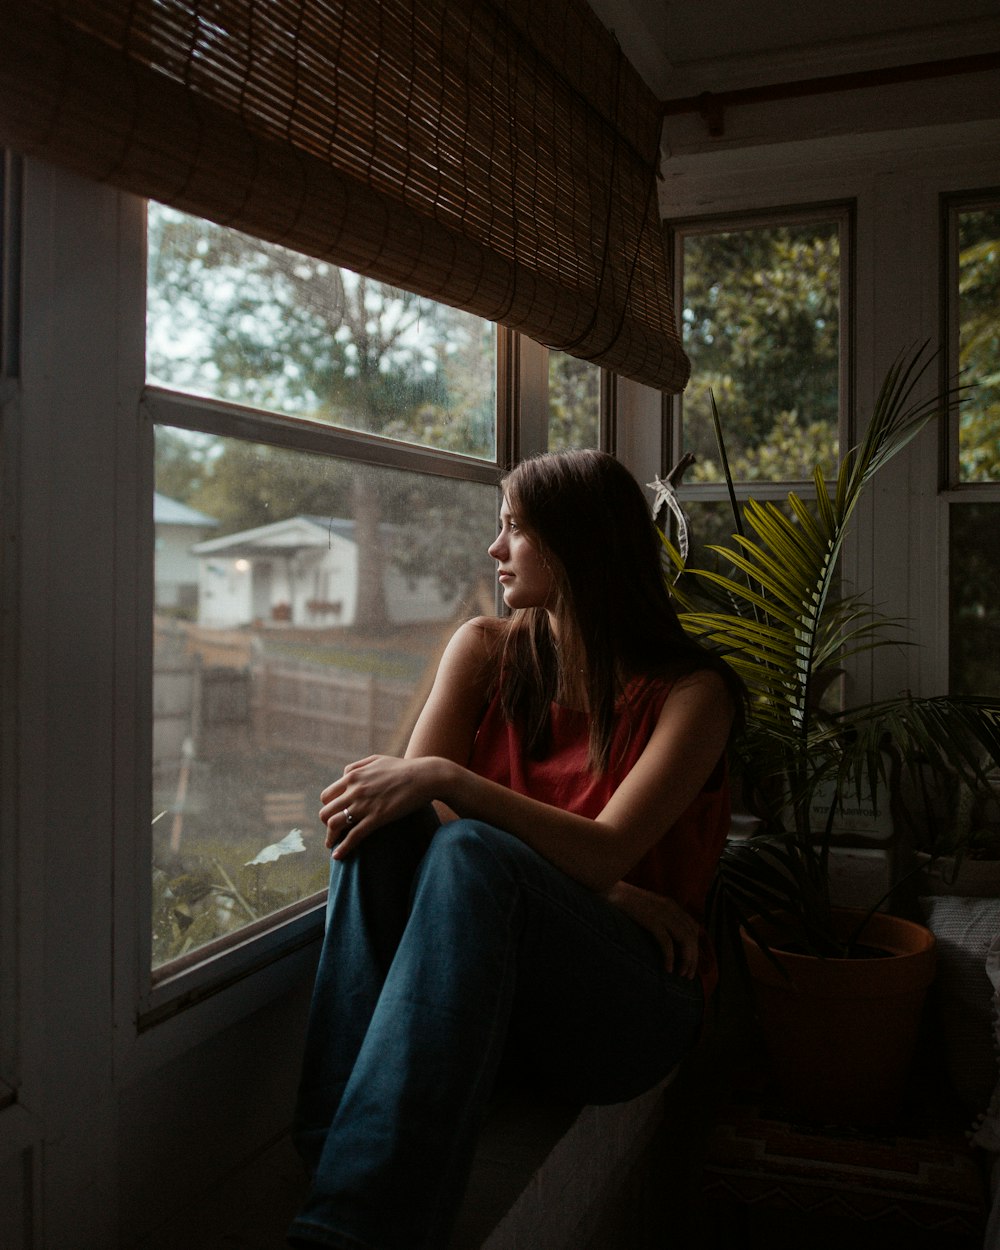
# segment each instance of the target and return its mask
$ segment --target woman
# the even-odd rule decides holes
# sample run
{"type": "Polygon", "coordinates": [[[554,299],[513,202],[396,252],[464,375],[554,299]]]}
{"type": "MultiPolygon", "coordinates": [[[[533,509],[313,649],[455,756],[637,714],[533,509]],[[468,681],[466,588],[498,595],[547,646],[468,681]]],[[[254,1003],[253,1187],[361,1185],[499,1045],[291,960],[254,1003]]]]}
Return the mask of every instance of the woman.
{"type": "Polygon", "coordinates": [[[714,971],[698,918],[730,822],[724,750],[743,695],[729,667],[685,637],[663,584],[657,534],[637,483],[614,458],[598,452],[569,452],[528,459],[506,477],[499,535],[490,548],[510,617],[468,621],[452,637],[403,759],[375,756],[353,763],[323,793],[321,814],[333,860],[326,934],[312,1007],[297,1118],[297,1143],[313,1172],[313,1190],[290,1232],[291,1245],[394,1250],[443,1247],[465,1183],[475,1141],[502,1060],[547,1088],[581,1102],[615,1102],[634,1097],[661,1080],[696,1041],[714,971]]]}

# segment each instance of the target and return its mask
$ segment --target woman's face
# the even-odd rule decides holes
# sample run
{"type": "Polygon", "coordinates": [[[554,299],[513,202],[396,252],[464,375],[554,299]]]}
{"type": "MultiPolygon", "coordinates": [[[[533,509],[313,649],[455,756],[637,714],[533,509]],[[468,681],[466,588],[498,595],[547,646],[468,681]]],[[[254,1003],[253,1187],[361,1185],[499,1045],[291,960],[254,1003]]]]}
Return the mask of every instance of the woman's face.
{"type": "Polygon", "coordinates": [[[553,608],[555,599],[555,580],[536,543],[519,528],[516,517],[511,511],[505,497],[500,513],[500,532],[487,551],[498,564],[498,578],[502,588],[504,603],[510,609],[534,607],[553,608]]]}

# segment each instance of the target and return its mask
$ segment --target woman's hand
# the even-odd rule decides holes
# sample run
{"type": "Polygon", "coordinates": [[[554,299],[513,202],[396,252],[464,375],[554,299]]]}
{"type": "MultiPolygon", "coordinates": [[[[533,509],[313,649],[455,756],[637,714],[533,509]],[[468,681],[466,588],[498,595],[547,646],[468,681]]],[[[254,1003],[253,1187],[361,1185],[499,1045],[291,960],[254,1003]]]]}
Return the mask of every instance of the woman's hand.
{"type": "Polygon", "coordinates": [[[382,826],[413,811],[435,798],[435,781],[440,761],[427,757],[408,759],[374,755],[347,765],[340,779],[322,790],[319,818],[327,826],[326,847],[333,848],[333,859],[342,859],[370,834],[382,826]]]}
{"type": "Polygon", "coordinates": [[[607,894],[608,900],[627,914],[655,937],[664,953],[666,970],[689,979],[694,979],[698,969],[700,926],[692,917],[671,899],[620,881],[607,894]]]}

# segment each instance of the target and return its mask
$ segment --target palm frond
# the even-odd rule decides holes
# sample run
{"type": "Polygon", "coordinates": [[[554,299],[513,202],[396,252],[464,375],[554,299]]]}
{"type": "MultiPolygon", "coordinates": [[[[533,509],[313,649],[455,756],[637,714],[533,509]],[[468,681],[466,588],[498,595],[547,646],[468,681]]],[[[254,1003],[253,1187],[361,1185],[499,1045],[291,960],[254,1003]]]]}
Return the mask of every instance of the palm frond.
{"type": "MultiPolygon", "coordinates": [[[[744,525],[727,544],[708,548],[725,563],[714,569],[685,567],[673,551],[670,557],[678,576],[674,588],[685,629],[722,652],[745,681],[749,692],[749,724],[737,747],[736,760],[751,806],[764,822],[760,833],[724,853],[716,893],[748,925],[757,913],[794,915],[800,947],[825,954],[842,953],[830,922],[829,865],[832,826],[839,804],[853,789],[858,798],[872,796],[903,755],[981,786],[1000,761],[1000,700],[900,698],[849,709],[825,707],[824,695],[848,657],[888,646],[910,645],[901,623],[876,611],[862,595],[840,591],[838,563],[854,512],[868,482],[932,420],[960,401],[964,386],[926,395],[926,377],[936,355],[923,346],[898,357],[887,373],[861,440],[844,455],[832,488],[818,467],[814,473],[815,501],[790,491],[783,504],[749,499],[743,509],[744,525]],[[813,827],[812,804],[819,787],[832,784],[836,798],[817,829],[813,827]]],[[[728,461],[716,412],[720,452],[728,473],[728,461]]]]}
{"type": "Polygon", "coordinates": [[[841,725],[850,725],[855,751],[871,751],[875,742],[890,739],[903,757],[926,761],[934,769],[941,772],[954,772],[971,784],[986,786],[991,771],[1000,766],[1000,701],[984,697],[960,696],[921,698],[906,696],[840,713],[841,725]]]}

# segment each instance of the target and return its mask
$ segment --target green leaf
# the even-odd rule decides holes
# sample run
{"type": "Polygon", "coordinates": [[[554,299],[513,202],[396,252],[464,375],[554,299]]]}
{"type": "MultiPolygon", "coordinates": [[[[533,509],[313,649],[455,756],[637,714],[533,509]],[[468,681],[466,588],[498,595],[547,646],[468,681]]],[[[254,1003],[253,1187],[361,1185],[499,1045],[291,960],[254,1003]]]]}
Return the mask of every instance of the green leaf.
{"type": "Polygon", "coordinates": [[[901,354],[888,371],[859,444],[845,453],[832,491],[819,467],[814,470],[815,502],[789,491],[783,509],[776,502],[749,500],[744,507],[745,531],[712,549],[733,571],[684,567],[683,627],[719,649],[745,681],[749,692],[748,724],[734,754],[744,785],[764,823],[761,833],[724,854],[712,908],[729,909],[745,924],[755,913],[792,915],[800,947],[824,954],[845,953],[830,924],[829,857],[833,803],[825,829],[812,828],[809,805],[818,787],[832,780],[840,792],[869,793],[894,758],[918,760],[960,777],[971,786],[985,786],[989,770],[1000,764],[1000,702],[994,700],[901,698],[844,709],[824,707],[822,699],[848,657],[888,646],[910,645],[900,622],[875,611],[861,594],[838,594],[837,568],[852,516],[869,481],[935,417],[961,401],[962,387],[925,395],[927,372],[935,357],[923,347],[901,354]],[[727,604],[720,612],[693,606],[694,589],[700,586],[727,604]]]}

